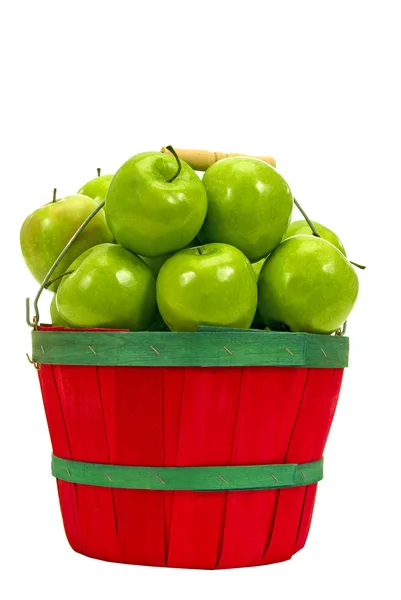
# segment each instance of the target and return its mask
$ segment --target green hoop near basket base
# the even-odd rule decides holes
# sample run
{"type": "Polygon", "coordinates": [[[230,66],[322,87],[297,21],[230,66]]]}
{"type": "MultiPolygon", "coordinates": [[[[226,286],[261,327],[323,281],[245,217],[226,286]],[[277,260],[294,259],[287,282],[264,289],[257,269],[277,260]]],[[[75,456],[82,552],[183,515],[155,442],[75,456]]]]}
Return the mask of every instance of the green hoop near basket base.
{"type": "Polygon", "coordinates": [[[304,486],[316,483],[323,479],[323,459],[301,464],[282,464],[208,467],[160,467],[126,466],[82,462],[65,459],[52,455],[52,475],[58,479],[72,483],[112,488],[151,490],[229,491],[244,490],[265,490],[304,486]]]}

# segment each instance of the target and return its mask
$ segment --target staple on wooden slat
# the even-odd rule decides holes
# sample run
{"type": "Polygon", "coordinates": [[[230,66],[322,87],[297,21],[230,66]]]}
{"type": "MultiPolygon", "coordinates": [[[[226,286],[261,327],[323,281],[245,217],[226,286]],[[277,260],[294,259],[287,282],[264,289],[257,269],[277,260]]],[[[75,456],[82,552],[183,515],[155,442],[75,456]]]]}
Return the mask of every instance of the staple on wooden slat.
{"type": "Polygon", "coordinates": [[[276,476],[272,473],[270,473],[270,475],[277,483],[278,481],[278,480],[276,476]]]}
{"type": "Polygon", "coordinates": [[[159,355],[160,354],[158,350],[152,346],[150,346],[150,347],[155,353],[159,355]]]}
{"type": "Polygon", "coordinates": [[[291,356],[295,356],[294,355],[288,347],[285,347],[285,349],[291,356]]]}
{"type": "Polygon", "coordinates": [[[232,351],[225,346],[222,347],[229,353],[229,354],[233,356],[234,354],[232,351]]]}
{"type": "Polygon", "coordinates": [[[165,482],[160,476],[156,475],[156,477],[161,483],[165,485],[166,484],[165,482]]]}
{"type": "Polygon", "coordinates": [[[91,347],[93,346],[88,345],[88,347],[91,351],[92,353],[96,355],[96,351],[91,347]]]}

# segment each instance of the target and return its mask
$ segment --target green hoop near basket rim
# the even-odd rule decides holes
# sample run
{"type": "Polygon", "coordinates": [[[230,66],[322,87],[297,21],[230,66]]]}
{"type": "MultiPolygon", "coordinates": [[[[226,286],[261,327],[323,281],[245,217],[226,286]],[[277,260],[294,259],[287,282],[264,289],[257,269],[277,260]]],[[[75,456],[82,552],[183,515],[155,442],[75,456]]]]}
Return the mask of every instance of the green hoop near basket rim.
{"type": "Polygon", "coordinates": [[[161,367],[186,366],[214,367],[247,366],[269,366],[319,368],[344,368],[348,366],[349,338],[344,336],[334,336],[304,333],[292,333],[204,327],[197,332],[141,332],[69,330],[32,330],[32,360],[40,364],[103,366],[138,366],[161,367]]]}
{"type": "Polygon", "coordinates": [[[323,479],[323,459],[301,464],[283,464],[199,467],[161,467],[127,466],[83,462],[65,459],[52,455],[52,475],[58,479],[72,483],[121,489],[164,490],[214,491],[265,490],[304,486],[316,483],[323,479]]]}

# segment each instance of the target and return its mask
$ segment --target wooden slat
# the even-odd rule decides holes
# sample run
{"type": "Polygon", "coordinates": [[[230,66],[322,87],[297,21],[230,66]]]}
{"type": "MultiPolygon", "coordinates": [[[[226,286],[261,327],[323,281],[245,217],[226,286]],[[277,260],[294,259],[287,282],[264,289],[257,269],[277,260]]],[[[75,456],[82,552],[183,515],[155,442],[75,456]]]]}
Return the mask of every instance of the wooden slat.
{"type": "Polygon", "coordinates": [[[37,331],[32,332],[33,360],[47,364],[133,366],[288,366],[326,368],[340,368],[348,365],[348,338],[337,336],[329,336],[301,333],[285,333],[224,329],[189,333],[159,332],[139,332],[37,331]]]}
{"type": "MultiPolygon", "coordinates": [[[[163,454],[162,431],[163,423],[162,400],[162,369],[151,371],[146,368],[129,369],[104,367],[101,371],[100,377],[103,393],[103,403],[111,463],[119,465],[136,465],[159,466],[163,464],[163,454]],[[113,375],[108,375],[109,371],[113,371],[113,375]],[[109,377],[109,382],[104,381],[109,377]]],[[[126,563],[165,566],[164,546],[163,491],[157,491],[122,489],[113,489],[118,533],[119,550],[122,556],[122,561],[126,563]]]]}
{"type": "MultiPolygon", "coordinates": [[[[38,372],[44,406],[51,440],[53,452],[62,457],[70,459],[72,458],[65,422],[55,380],[53,371],[55,367],[48,365],[44,365],[38,372]]],[[[57,485],[61,510],[63,518],[64,527],[68,541],[73,549],[77,552],[87,554],[80,527],[78,513],[77,487],[74,483],[70,483],[63,481],[58,481],[57,485]]]]}
{"type": "MultiPolygon", "coordinates": [[[[307,373],[305,369],[272,368],[268,369],[262,368],[252,368],[244,369],[240,401],[231,460],[231,464],[283,463],[304,390],[307,373]]],[[[276,490],[256,492],[228,492],[225,528],[222,549],[218,567],[223,568],[260,564],[262,559],[271,530],[278,493],[276,490]]]]}
{"type": "MultiPolygon", "coordinates": [[[[177,463],[178,446],[181,415],[182,400],[184,391],[186,368],[176,368],[163,368],[163,465],[166,467],[174,467],[177,463]]],[[[165,556],[165,563],[167,566],[171,534],[171,529],[175,491],[166,491],[163,493],[164,509],[164,534],[165,556]]]]}
{"type": "Polygon", "coordinates": [[[54,477],[66,481],[93,486],[122,489],[170,491],[206,491],[267,490],[308,485],[321,480],[323,475],[323,460],[299,464],[275,464],[231,465],[199,467],[159,467],[116,465],[101,463],[85,462],[65,459],[52,455],[52,473],[54,477]]]}
{"type": "MultiPolygon", "coordinates": [[[[97,376],[97,369],[74,366],[54,366],[53,370],[70,446],[72,459],[93,462],[97,460],[106,463],[110,462],[104,424],[104,420],[97,376]]],[[[118,554],[117,533],[114,512],[113,492],[111,489],[81,485],[77,485],[77,497],[79,522],[87,554],[106,560],[116,560],[118,554]]]]}
{"type": "MultiPolygon", "coordinates": [[[[318,432],[317,439],[313,455],[314,460],[323,455],[324,450],[334,416],[340,392],[343,375],[343,370],[336,370],[333,377],[331,390],[329,395],[324,402],[326,409],[325,419],[323,420],[321,429],[318,432]]],[[[317,484],[306,487],[303,508],[295,546],[295,551],[299,551],[305,544],[310,528],[315,499],[317,488],[317,484]]]]}
{"type": "MultiPolygon", "coordinates": [[[[335,398],[332,393],[333,387],[333,381],[339,371],[332,369],[317,370],[310,370],[305,391],[285,458],[285,462],[290,463],[294,461],[295,457],[302,462],[313,461],[315,449],[330,426],[337,399],[338,393],[335,398]]],[[[266,564],[286,560],[294,554],[307,486],[290,489],[283,489],[278,492],[278,496],[271,538],[269,539],[263,560],[266,564]]]]}
{"type": "MultiPolygon", "coordinates": [[[[241,382],[242,369],[225,370],[212,368],[198,369],[187,369],[181,414],[177,466],[217,466],[229,464],[241,382]]],[[[175,493],[174,497],[170,544],[168,558],[168,566],[195,568],[201,565],[210,569],[215,567],[217,560],[223,532],[225,513],[226,493],[217,493],[184,491],[175,493]]]]}

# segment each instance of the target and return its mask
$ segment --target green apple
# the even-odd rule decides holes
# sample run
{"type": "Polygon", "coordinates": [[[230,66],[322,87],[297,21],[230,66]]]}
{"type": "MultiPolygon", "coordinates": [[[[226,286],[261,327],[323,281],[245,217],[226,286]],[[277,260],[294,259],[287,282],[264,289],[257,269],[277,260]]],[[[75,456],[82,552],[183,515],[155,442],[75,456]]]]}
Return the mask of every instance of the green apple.
{"type": "Polygon", "coordinates": [[[242,252],[236,248],[226,244],[215,243],[181,250],[168,259],[159,272],[156,285],[158,308],[164,321],[172,331],[196,331],[199,325],[204,325],[239,328],[249,328],[254,317],[257,303],[257,284],[251,264],[242,252]]]}
{"type": "Polygon", "coordinates": [[[149,257],[141,256],[139,255],[142,260],[147,264],[155,278],[156,278],[160,270],[163,265],[168,259],[172,255],[171,253],[160,256],[154,257],[149,257]]]}
{"type": "Polygon", "coordinates": [[[266,257],[263,258],[255,263],[252,263],[252,268],[253,268],[256,279],[257,280],[258,280],[260,272],[266,259],[266,257]]]}
{"type": "Polygon", "coordinates": [[[69,328],[69,326],[61,317],[57,308],[56,301],[56,294],[54,294],[50,307],[50,311],[51,321],[53,326],[61,326],[67,328],[69,328]]]}
{"type": "MultiPolygon", "coordinates": [[[[252,324],[252,328],[256,328],[259,329],[264,328],[264,325],[262,317],[261,317],[259,309],[257,308],[254,319],[252,324]]],[[[258,281],[259,275],[264,263],[266,259],[266,256],[259,261],[255,263],[252,264],[252,268],[253,268],[256,279],[256,281],[258,281]]]]}
{"type": "Polygon", "coordinates": [[[203,183],[206,189],[208,201],[208,212],[203,226],[198,236],[203,243],[218,242],[230,244],[240,249],[252,263],[264,258],[279,244],[289,224],[293,206],[292,194],[286,182],[274,168],[261,160],[243,157],[222,159],[207,169],[203,178],[203,183]]]}
{"type": "Polygon", "coordinates": [[[56,303],[60,317],[73,327],[79,327],[125,329],[136,331],[147,329],[154,319],[156,314],[155,280],[149,268],[140,258],[118,245],[112,244],[101,244],[86,251],[70,265],[69,269],[72,273],[63,277],[57,292],[56,303]]]}
{"type": "Polygon", "coordinates": [[[259,309],[265,323],[272,321],[283,322],[291,331],[330,334],[339,328],[348,317],[355,303],[358,293],[358,278],[352,266],[345,256],[331,243],[323,239],[308,235],[297,235],[282,242],[267,259],[260,273],[258,284],[259,300],[259,309]]]}
{"type": "Polygon", "coordinates": [[[207,206],[206,194],[202,181],[189,165],[181,161],[182,168],[177,176],[177,162],[173,156],[156,152],[146,152],[134,156],[121,166],[112,180],[107,194],[105,207],[107,222],[118,243],[135,253],[148,257],[156,257],[170,253],[183,248],[196,236],[206,216],[207,206]]]}
{"type": "MultiPolygon", "coordinates": [[[[147,257],[139,255],[142,260],[148,265],[156,279],[160,270],[163,265],[167,260],[167,259],[171,257],[173,253],[169,253],[161,256],[151,257],[147,257]]],[[[200,245],[200,243],[196,236],[189,244],[184,247],[188,248],[193,247],[200,245]]]]}
{"type": "MultiPolygon", "coordinates": [[[[77,195],[68,196],[61,200],[47,204],[36,210],[24,220],[20,233],[20,241],[22,253],[29,270],[38,282],[42,283],[48,271],[79,227],[83,222],[98,205],[96,201],[86,196],[77,194],[77,195]]],[[[52,279],[66,271],[71,263],[86,250],[98,244],[112,242],[113,237],[107,225],[104,211],[101,210],[88,224],[75,241],[52,275],[52,279]]],[[[55,292],[61,280],[57,280],[48,288],[55,292]]]]}
{"type": "Polygon", "coordinates": [[[77,193],[82,194],[94,199],[97,203],[101,203],[106,197],[109,187],[111,181],[113,177],[112,173],[105,175],[100,175],[84,184],[81,188],[77,193]]]}
{"type": "MultiPolygon", "coordinates": [[[[342,243],[338,237],[333,231],[326,227],[315,221],[312,222],[318,234],[324,239],[330,242],[346,257],[346,252],[344,247],[342,243]]],[[[298,220],[290,223],[290,224],[283,238],[283,240],[296,235],[313,235],[312,231],[306,220],[298,220]]]]}

